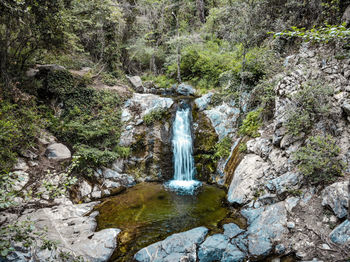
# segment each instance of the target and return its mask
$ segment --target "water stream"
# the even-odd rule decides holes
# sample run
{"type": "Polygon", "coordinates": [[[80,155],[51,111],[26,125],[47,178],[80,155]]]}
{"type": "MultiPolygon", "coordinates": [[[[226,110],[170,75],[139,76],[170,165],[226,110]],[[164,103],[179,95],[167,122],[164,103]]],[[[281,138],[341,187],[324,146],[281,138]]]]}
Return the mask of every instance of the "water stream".
{"type": "Polygon", "coordinates": [[[168,182],[166,186],[182,194],[192,194],[202,184],[194,179],[195,172],[195,168],[193,156],[193,143],[191,131],[191,116],[190,118],[191,111],[189,106],[183,103],[177,111],[175,119],[173,125],[173,137],[172,141],[174,158],[174,179],[168,182]]]}

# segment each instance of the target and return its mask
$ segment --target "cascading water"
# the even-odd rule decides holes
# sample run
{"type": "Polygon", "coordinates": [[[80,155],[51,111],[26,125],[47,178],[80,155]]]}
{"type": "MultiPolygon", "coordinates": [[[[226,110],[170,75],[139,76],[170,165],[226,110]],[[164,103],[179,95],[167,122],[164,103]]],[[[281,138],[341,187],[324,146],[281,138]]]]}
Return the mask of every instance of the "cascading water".
{"type": "Polygon", "coordinates": [[[166,185],[170,188],[181,193],[186,194],[193,194],[196,188],[202,184],[198,181],[194,180],[195,170],[193,155],[192,144],[192,140],[190,124],[191,124],[190,117],[191,112],[189,107],[185,107],[177,109],[175,120],[173,124],[173,138],[172,142],[173,146],[174,162],[174,180],[168,181],[170,182],[166,185]]]}

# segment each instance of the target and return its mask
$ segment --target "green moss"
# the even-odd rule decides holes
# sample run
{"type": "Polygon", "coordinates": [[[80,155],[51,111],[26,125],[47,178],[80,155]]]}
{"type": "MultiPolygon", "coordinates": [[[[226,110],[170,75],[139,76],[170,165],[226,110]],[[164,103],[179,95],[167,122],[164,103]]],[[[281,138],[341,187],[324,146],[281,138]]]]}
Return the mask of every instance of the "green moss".
{"type": "Polygon", "coordinates": [[[155,109],[148,113],[149,114],[144,115],[143,120],[147,126],[149,126],[156,122],[158,122],[166,118],[167,114],[167,111],[163,109],[155,109]]]}

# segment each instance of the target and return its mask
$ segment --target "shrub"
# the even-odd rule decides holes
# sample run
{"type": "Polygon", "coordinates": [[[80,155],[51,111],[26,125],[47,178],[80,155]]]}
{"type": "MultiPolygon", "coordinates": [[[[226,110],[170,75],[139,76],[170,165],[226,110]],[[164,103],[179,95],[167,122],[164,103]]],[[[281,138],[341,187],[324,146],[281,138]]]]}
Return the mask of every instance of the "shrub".
{"type": "Polygon", "coordinates": [[[12,167],[16,161],[18,153],[28,148],[34,144],[37,135],[45,123],[40,118],[40,114],[38,109],[34,102],[28,105],[24,104],[14,104],[9,101],[2,101],[0,105],[0,174],[8,172],[12,167]]]}
{"type": "Polygon", "coordinates": [[[108,73],[104,72],[103,74],[102,72],[102,82],[107,85],[109,86],[113,86],[117,84],[118,81],[114,74],[110,73],[108,73]]]}
{"type": "Polygon", "coordinates": [[[314,122],[318,120],[322,117],[326,117],[329,109],[329,97],[334,91],[330,88],[316,83],[308,83],[303,85],[299,91],[290,97],[292,102],[291,108],[288,111],[287,120],[284,125],[286,126],[289,133],[293,135],[297,135],[303,132],[307,132],[312,126],[314,122]]]}
{"type": "Polygon", "coordinates": [[[262,124],[261,118],[262,108],[259,108],[259,109],[249,112],[243,122],[239,130],[239,134],[242,135],[246,135],[255,138],[255,137],[259,137],[260,135],[258,131],[262,124]]]}
{"type": "Polygon", "coordinates": [[[167,88],[171,88],[172,86],[172,85],[176,84],[176,81],[173,79],[169,78],[165,75],[160,75],[156,76],[152,74],[146,74],[142,76],[143,81],[150,81],[154,83],[157,87],[166,89],[167,88]]]}
{"type": "Polygon", "coordinates": [[[317,136],[311,137],[305,146],[300,148],[294,155],[295,160],[299,161],[298,167],[299,171],[303,174],[308,182],[312,184],[325,184],[333,182],[339,176],[341,176],[345,168],[345,164],[339,157],[340,152],[340,148],[336,145],[336,141],[329,135],[325,136],[317,136]]]}
{"type": "Polygon", "coordinates": [[[232,139],[231,138],[227,136],[219,141],[215,146],[215,152],[213,156],[214,156],[214,159],[218,159],[225,158],[229,157],[231,150],[232,143],[232,139]]]}
{"type": "Polygon", "coordinates": [[[155,109],[148,113],[149,114],[144,115],[143,120],[147,126],[152,125],[154,122],[159,121],[160,121],[166,116],[167,112],[165,110],[161,109],[155,109]]]}

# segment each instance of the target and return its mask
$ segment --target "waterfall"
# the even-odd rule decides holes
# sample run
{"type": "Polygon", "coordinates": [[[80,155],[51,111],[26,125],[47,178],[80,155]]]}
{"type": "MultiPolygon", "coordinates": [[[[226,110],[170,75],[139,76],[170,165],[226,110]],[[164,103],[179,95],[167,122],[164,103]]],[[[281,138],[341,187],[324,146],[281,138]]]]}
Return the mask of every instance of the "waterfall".
{"type": "Polygon", "coordinates": [[[201,184],[199,181],[194,180],[195,170],[193,155],[193,145],[191,131],[191,120],[190,116],[191,112],[189,106],[181,108],[177,110],[175,119],[173,123],[173,137],[172,141],[174,158],[174,180],[172,180],[168,183],[168,187],[182,193],[187,193],[192,194],[197,187],[201,184]]]}

